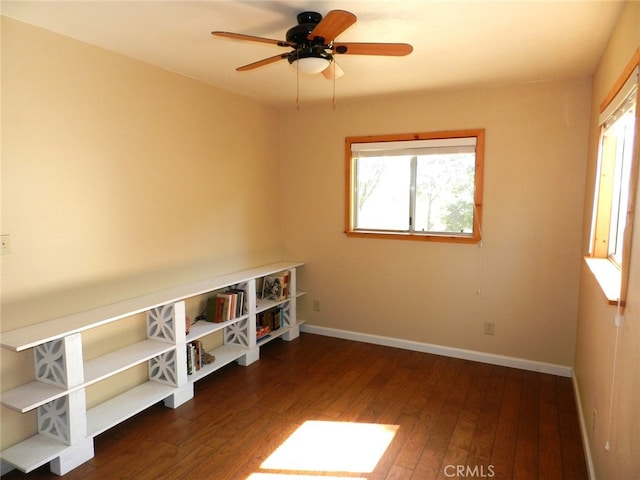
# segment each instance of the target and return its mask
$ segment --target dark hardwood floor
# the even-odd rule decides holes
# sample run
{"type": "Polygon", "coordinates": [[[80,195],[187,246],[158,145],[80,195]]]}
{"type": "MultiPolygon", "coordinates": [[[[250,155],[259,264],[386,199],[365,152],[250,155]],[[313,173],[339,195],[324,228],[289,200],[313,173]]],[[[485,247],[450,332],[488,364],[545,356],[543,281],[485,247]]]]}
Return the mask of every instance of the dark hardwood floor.
{"type": "MultiPolygon", "coordinates": [[[[588,479],[571,381],[566,378],[403,350],[307,334],[291,342],[277,340],[262,348],[260,360],[246,368],[233,364],[197,383],[195,398],[174,410],[158,404],[95,438],[95,457],[63,477],[69,479],[157,479],[282,480],[325,478],[380,480],[470,478],[564,480],[588,479]],[[330,471],[332,457],[351,459],[376,450],[367,443],[378,435],[368,434],[366,440],[350,440],[350,432],[343,429],[332,438],[312,437],[299,446],[311,452],[316,471],[302,465],[263,464],[303,423],[310,421],[349,422],[392,425],[395,435],[371,472],[353,470],[341,463],[339,471],[330,471]]],[[[58,479],[45,466],[27,475],[12,470],[4,479],[58,479]]]]}

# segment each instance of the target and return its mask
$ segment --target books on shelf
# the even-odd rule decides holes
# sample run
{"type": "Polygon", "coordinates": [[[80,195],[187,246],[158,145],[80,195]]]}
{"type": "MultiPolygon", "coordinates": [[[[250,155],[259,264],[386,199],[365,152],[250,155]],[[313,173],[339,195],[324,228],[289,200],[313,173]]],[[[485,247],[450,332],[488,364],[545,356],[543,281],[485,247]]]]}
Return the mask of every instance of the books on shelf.
{"type": "Polygon", "coordinates": [[[245,291],[242,289],[232,289],[228,291],[234,298],[233,303],[234,301],[234,308],[232,309],[235,313],[234,318],[242,316],[245,312],[245,291]]]}
{"type": "Polygon", "coordinates": [[[202,368],[204,357],[204,351],[201,340],[195,340],[187,344],[187,374],[192,374],[202,368]]]}
{"type": "Polygon", "coordinates": [[[262,328],[266,328],[270,331],[274,331],[280,329],[282,322],[283,308],[273,308],[259,313],[256,318],[256,325],[258,329],[262,328]]]}
{"type": "Polygon", "coordinates": [[[256,331],[256,340],[260,340],[262,338],[266,337],[271,331],[271,329],[267,326],[257,326],[256,331]]]}
{"type": "Polygon", "coordinates": [[[245,312],[245,291],[242,289],[237,289],[233,288],[222,292],[218,292],[215,296],[211,297],[207,300],[207,310],[206,317],[207,321],[219,323],[227,321],[242,316],[245,312]]]}
{"type": "Polygon", "coordinates": [[[262,293],[262,299],[269,299],[278,301],[282,301],[288,298],[289,294],[289,287],[290,271],[285,271],[270,275],[263,278],[262,293]]]}
{"type": "Polygon", "coordinates": [[[187,351],[187,374],[190,375],[198,371],[205,365],[212,363],[215,359],[213,355],[205,351],[201,340],[196,340],[186,344],[187,351]]]}

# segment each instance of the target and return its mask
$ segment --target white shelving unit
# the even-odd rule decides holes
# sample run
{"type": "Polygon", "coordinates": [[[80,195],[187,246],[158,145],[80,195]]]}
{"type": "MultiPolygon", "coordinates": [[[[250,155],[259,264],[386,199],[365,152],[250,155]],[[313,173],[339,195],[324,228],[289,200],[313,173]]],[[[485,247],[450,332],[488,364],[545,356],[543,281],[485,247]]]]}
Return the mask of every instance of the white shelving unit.
{"type": "Polygon", "coordinates": [[[13,467],[26,473],[49,462],[52,473],[63,475],[94,456],[93,438],[143,410],[161,401],[168,407],[175,408],[193,398],[195,382],[235,361],[242,365],[248,365],[258,360],[260,346],[276,338],[291,340],[298,337],[300,323],[296,315],[296,299],[305,293],[296,289],[296,269],[303,265],[296,262],[279,262],[126,300],[91,310],[49,320],[1,334],[1,347],[14,351],[33,350],[36,380],[2,393],[2,405],[22,413],[37,410],[38,434],[0,452],[4,470],[13,467]],[[82,332],[143,312],[147,314],[147,339],[85,362],[82,353],[82,332]],[[245,290],[246,313],[229,321],[216,323],[201,320],[192,325],[186,335],[185,299],[233,287],[245,290]],[[90,409],[86,409],[85,388],[142,363],[148,363],[149,380],[90,409]],[[223,344],[210,352],[216,359],[190,375],[187,371],[187,343],[222,330],[223,344]],[[279,302],[259,299],[256,291],[263,277],[289,270],[289,298],[279,302]],[[282,308],[281,327],[257,341],[256,336],[256,316],[261,312],[274,307],[282,308]]]}

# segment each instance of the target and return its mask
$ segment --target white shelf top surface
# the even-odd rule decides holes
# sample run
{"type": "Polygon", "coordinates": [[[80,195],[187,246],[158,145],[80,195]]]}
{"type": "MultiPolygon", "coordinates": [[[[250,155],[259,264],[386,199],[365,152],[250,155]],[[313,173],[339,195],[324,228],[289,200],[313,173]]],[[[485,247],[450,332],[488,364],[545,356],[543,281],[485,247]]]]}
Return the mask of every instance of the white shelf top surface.
{"type": "Polygon", "coordinates": [[[247,353],[247,349],[242,347],[227,344],[208,352],[213,355],[214,355],[215,359],[213,363],[207,365],[203,365],[201,369],[196,371],[192,374],[188,375],[188,381],[195,382],[201,379],[238,359],[247,353]]]}
{"type": "Polygon", "coordinates": [[[175,345],[147,339],[137,343],[89,361],[84,365],[84,382],[71,388],[66,389],[39,381],[34,381],[10,390],[3,392],[1,396],[2,404],[17,411],[24,413],[65,395],[71,391],[88,386],[104,379],[173,349],[175,345]]]}
{"type": "Polygon", "coordinates": [[[2,455],[2,459],[24,472],[28,473],[51,460],[61,455],[69,446],[43,435],[38,434],[16,445],[3,450],[2,455]]]}
{"type": "Polygon", "coordinates": [[[164,305],[176,302],[246,281],[303,265],[301,262],[288,262],[284,261],[219,276],[132,298],[93,309],[48,320],[14,330],[2,333],[0,340],[0,346],[15,351],[21,351],[65,336],[92,328],[164,305]]]}
{"type": "Polygon", "coordinates": [[[190,332],[186,335],[186,341],[188,342],[196,340],[206,335],[213,333],[233,324],[246,320],[250,316],[246,315],[243,315],[228,321],[217,323],[204,320],[199,320],[192,324],[190,328],[190,332]]]}
{"type": "Polygon", "coordinates": [[[84,366],[85,386],[92,384],[123,371],[132,366],[139,364],[156,356],[169,351],[176,347],[174,345],[153,340],[145,340],[86,362],[84,366]]]}
{"type": "Polygon", "coordinates": [[[95,436],[105,431],[171,395],[175,392],[175,388],[167,385],[149,381],[131,389],[126,392],[96,406],[87,411],[87,436],[95,436]]]}
{"type": "Polygon", "coordinates": [[[8,391],[2,392],[2,404],[21,413],[25,413],[34,409],[46,403],[66,395],[70,390],[38,381],[34,381],[8,391]]]}

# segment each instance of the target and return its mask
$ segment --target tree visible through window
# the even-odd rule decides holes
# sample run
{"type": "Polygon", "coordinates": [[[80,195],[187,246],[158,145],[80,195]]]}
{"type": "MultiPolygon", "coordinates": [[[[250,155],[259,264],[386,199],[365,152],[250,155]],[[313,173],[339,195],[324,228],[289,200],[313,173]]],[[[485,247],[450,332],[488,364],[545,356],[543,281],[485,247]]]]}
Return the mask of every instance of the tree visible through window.
{"type": "Polygon", "coordinates": [[[346,139],[348,208],[347,215],[347,234],[353,236],[363,235],[374,236],[401,236],[414,239],[449,241],[476,242],[480,240],[484,130],[447,132],[371,137],[350,137],[346,139]]]}

